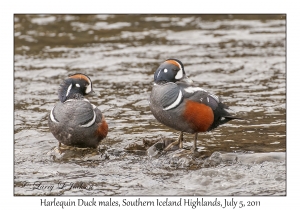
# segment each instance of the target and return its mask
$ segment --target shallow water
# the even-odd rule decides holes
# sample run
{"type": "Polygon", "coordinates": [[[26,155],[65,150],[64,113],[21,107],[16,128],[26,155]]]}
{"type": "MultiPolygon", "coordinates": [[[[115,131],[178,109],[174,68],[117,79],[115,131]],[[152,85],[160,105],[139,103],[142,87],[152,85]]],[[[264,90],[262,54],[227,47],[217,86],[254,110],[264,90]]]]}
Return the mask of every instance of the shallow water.
{"type": "Polygon", "coordinates": [[[14,104],[15,118],[14,133],[14,195],[286,195],[286,189],[286,54],[286,17],[282,15],[15,15],[14,20],[15,39],[14,104]],[[177,139],[179,132],[158,123],[151,113],[148,104],[148,100],[152,86],[154,71],[166,58],[179,58],[184,64],[187,75],[194,81],[194,85],[204,88],[223,98],[235,113],[246,119],[242,121],[232,121],[210,132],[198,135],[198,152],[195,156],[187,150],[192,146],[193,135],[185,134],[184,149],[163,153],[159,151],[149,154],[149,148],[158,141],[169,141],[177,139]],[[69,74],[78,72],[88,74],[93,82],[93,87],[98,96],[89,96],[88,99],[102,110],[109,126],[109,134],[97,150],[63,147],[62,151],[57,150],[57,141],[49,131],[47,124],[48,113],[57,101],[57,90],[59,85],[69,74]]]}

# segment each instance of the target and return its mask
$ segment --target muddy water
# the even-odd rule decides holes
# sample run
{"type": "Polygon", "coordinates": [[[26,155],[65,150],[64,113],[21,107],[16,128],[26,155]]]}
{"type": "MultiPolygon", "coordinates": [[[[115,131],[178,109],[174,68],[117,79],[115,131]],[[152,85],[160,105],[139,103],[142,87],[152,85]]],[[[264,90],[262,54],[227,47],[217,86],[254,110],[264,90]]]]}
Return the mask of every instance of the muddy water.
{"type": "Polygon", "coordinates": [[[286,166],[285,162],[286,142],[286,44],[286,25],[285,16],[278,15],[29,15],[15,15],[14,20],[15,47],[14,96],[14,165],[14,195],[286,195],[286,166]],[[192,145],[193,135],[185,134],[184,149],[171,151],[164,153],[156,146],[161,142],[176,140],[179,133],[157,122],[150,112],[148,102],[153,80],[153,73],[161,62],[170,57],[178,58],[184,63],[186,72],[195,85],[206,89],[222,97],[236,114],[244,118],[244,121],[232,121],[208,133],[198,135],[198,153],[192,155],[188,150],[192,145]],[[98,96],[91,96],[87,98],[102,110],[109,125],[109,134],[97,150],[66,147],[57,150],[57,141],[49,131],[47,124],[47,115],[57,100],[57,90],[60,83],[69,74],[78,72],[85,73],[93,80],[93,87],[98,96]]]}

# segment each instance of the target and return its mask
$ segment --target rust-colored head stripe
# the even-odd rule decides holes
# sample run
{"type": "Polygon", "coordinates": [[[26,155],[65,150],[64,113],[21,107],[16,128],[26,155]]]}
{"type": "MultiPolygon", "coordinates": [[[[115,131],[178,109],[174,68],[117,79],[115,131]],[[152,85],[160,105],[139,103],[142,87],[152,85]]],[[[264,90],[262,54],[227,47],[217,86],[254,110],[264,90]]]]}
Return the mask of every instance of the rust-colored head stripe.
{"type": "Polygon", "coordinates": [[[82,79],[88,82],[89,83],[90,83],[90,79],[86,76],[82,74],[73,74],[75,75],[71,75],[70,78],[77,79],[82,79]]]}
{"type": "Polygon", "coordinates": [[[181,69],[181,67],[179,63],[177,61],[173,60],[166,60],[165,62],[172,64],[176,66],[180,69],[181,69]]]}

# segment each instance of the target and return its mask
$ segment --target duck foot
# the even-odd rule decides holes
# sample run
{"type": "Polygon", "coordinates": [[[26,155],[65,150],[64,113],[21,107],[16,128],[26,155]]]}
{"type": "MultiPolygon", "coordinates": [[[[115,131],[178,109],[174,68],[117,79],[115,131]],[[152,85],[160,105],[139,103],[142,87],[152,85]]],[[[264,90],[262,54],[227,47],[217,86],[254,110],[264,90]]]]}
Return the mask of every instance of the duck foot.
{"type": "Polygon", "coordinates": [[[180,149],[184,148],[183,147],[183,132],[180,132],[180,133],[179,137],[177,141],[173,142],[167,146],[164,150],[164,151],[168,151],[169,150],[174,146],[179,146],[180,149]]]}
{"type": "Polygon", "coordinates": [[[198,133],[195,133],[195,135],[193,145],[191,149],[191,150],[194,154],[197,153],[197,141],[198,133]]]}

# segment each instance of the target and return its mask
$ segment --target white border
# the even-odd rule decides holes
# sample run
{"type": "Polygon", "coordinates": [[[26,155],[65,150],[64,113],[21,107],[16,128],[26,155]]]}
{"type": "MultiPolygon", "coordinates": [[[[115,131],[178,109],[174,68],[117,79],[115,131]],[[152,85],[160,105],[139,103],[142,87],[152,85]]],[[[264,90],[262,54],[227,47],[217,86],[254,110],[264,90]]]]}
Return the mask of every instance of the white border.
{"type": "MultiPolygon", "coordinates": [[[[299,17],[298,4],[294,1],[282,1],[260,0],[242,1],[238,0],[228,1],[207,1],[187,0],[178,2],[169,0],[163,1],[153,0],[145,5],[145,1],[117,1],[113,0],[107,1],[100,1],[96,0],[92,1],[68,1],[54,0],[46,2],[45,1],[29,0],[25,1],[19,0],[13,0],[9,1],[2,1],[1,6],[1,49],[2,95],[1,116],[4,116],[1,121],[1,130],[5,132],[1,137],[2,144],[1,159],[1,206],[5,209],[15,209],[15,207],[19,207],[23,208],[28,206],[31,209],[41,209],[39,204],[42,197],[13,197],[13,119],[13,14],[18,13],[121,13],[195,13],[273,13],[287,13],[287,70],[287,97],[299,95],[299,73],[300,69],[299,56],[299,17]]],[[[250,197],[253,200],[260,200],[262,204],[261,209],[270,209],[274,207],[277,209],[298,206],[298,195],[299,159],[298,154],[300,138],[297,129],[299,129],[297,117],[299,116],[298,98],[294,98],[294,100],[287,100],[287,115],[288,119],[287,126],[287,197],[250,197]]],[[[249,200],[248,197],[238,197],[237,200],[249,200]]],[[[154,199],[157,197],[142,197],[144,198],[154,199]]],[[[122,200],[123,197],[117,197],[113,198],[122,200]]],[[[164,207],[164,209],[171,209],[171,207],[164,207]]],[[[69,197],[61,197],[67,200],[69,197]]]]}

